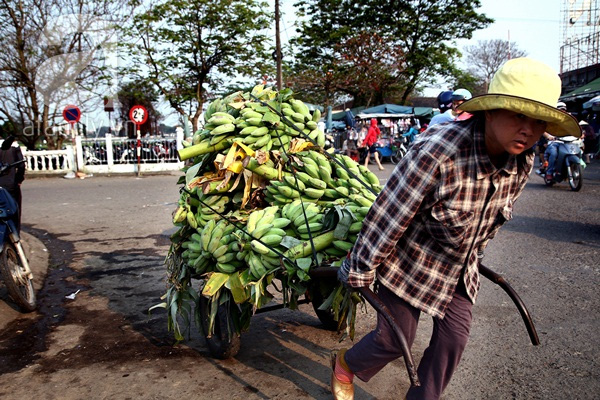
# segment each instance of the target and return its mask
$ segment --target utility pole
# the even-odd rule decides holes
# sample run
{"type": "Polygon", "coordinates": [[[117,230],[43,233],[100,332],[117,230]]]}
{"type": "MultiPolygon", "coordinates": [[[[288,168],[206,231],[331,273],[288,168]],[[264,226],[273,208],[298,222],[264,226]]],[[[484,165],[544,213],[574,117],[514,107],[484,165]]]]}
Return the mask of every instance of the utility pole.
{"type": "Polygon", "coordinates": [[[275,21],[276,43],[276,55],[277,77],[276,79],[278,92],[282,89],[282,65],[281,67],[282,61],[281,45],[280,36],[280,17],[279,4],[279,0],[275,0],[275,21]]]}

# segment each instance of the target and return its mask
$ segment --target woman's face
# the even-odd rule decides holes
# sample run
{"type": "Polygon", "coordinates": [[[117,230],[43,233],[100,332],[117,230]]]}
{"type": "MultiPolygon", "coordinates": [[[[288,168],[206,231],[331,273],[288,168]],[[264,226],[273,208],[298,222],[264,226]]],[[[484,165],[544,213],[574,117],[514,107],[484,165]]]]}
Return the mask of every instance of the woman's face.
{"type": "Polygon", "coordinates": [[[532,118],[520,113],[502,109],[498,109],[485,112],[485,142],[488,153],[491,157],[500,156],[505,153],[513,155],[517,155],[530,148],[538,141],[546,129],[547,123],[544,121],[532,118]]]}

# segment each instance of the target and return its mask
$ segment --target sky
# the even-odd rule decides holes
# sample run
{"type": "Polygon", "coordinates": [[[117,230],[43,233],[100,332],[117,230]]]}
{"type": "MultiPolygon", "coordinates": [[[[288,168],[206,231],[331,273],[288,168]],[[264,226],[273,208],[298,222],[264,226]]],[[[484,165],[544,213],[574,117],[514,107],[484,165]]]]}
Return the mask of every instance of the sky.
{"type": "Polygon", "coordinates": [[[477,10],[496,21],[487,28],[475,32],[472,41],[482,40],[499,39],[509,40],[516,43],[517,47],[524,51],[530,56],[548,64],[559,72],[560,59],[559,61],[560,48],[563,36],[561,24],[561,0],[505,0],[501,1],[493,0],[481,0],[482,7],[477,10]]]}

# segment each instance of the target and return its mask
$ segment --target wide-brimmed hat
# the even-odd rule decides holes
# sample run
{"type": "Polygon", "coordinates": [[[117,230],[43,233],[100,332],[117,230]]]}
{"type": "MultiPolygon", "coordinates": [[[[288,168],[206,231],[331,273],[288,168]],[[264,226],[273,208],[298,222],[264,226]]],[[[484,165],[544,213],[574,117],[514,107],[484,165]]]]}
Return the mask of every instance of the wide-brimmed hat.
{"type": "Polygon", "coordinates": [[[556,105],[561,92],[561,81],[557,73],[550,67],[545,64],[530,58],[523,57],[509,60],[503,64],[493,77],[490,83],[488,93],[484,95],[476,96],[460,105],[458,109],[470,112],[504,109],[520,113],[532,118],[547,121],[546,131],[555,136],[581,136],[581,130],[576,119],[566,112],[557,109],[556,105]]]}

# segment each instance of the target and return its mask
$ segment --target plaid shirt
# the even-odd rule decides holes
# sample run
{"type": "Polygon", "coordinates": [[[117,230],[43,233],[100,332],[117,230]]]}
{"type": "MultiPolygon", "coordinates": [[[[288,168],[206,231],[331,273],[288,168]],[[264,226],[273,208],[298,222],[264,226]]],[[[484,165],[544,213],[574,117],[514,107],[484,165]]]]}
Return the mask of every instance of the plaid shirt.
{"type": "Polygon", "coordinates": [[[431,128],[413,144],[404,158],[399,162],[382,192],[378,196],[365,219],[358,239],[347,260],[349,267],[348,285],[355,287],[368,286],[374,279],[376,270],[378,281],[397,295],[415,307],[435,317],[443,318],[461,276],[471,301],[475,301],[480,285],[478,266],[478,256],[503,223],[512,218],[513,203],[522,192],[533,166],[533,151],[528,151],[518,156],[511,156],[500,170],[494,166],[486,152],[482,119],[474,117],[468,120],[448,123],[431,128]]]}

